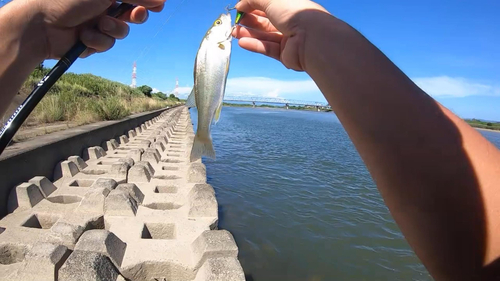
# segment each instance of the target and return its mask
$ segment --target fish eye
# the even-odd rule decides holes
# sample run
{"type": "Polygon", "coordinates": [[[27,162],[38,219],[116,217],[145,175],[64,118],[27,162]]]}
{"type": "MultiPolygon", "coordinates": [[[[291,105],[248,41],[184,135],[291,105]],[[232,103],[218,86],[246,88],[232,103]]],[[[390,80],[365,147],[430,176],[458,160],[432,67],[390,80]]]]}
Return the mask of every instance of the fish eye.
{"type": "Polygon", "coordinates": [[[219,19],[220,20],[216,20],[214,24],[217,25],[221,25],[222,23],[223,22],[219,19]]]}

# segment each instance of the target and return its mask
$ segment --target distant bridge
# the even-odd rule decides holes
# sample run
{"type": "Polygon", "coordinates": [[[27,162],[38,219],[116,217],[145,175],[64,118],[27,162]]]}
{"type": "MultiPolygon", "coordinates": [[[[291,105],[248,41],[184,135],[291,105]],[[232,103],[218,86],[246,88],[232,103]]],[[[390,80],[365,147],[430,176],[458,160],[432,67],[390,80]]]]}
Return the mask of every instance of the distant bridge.
{"type": "Polygon", "coordinates": [[[297,106],[306,106],[325,107],[330,106],[326,103],[319,102],[313,101],[309,101],[297,100],[278,98],[263,97],[255,96],[225,96],[224,99],[225,102],[250,102],[270,104],[292,105],[297,106]]]}

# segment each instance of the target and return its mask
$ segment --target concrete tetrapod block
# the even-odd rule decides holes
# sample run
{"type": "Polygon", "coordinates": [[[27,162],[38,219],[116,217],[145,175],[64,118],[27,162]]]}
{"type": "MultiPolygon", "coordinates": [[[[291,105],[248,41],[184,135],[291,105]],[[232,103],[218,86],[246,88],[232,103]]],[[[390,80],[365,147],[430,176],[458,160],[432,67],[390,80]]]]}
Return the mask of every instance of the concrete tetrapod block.
{"type": "Polygon", "coordinates": [[[116,161],[118,162],[113,163],[111,167],[111,174],[118,175],[124,175],[126,178],[129,171],[130,167],[128,163],[124,162],[116,161]]]}
{"type": "Polygon", "coordinates": [[[107,151],[111,152],[115,150],[116,148],[116,146],[110,141],[106,141],[102,143],[102,146],[105,151],[107,151]]]}
{"type": "Polygon", "coordinates": [[[54,172],[54,180],[56,180],[62,178],[70,178],[74,176],[80,172],[79,168],[78,167],[74,162],[67,161],[63,161],[56,165],[54,172]]]}
{"type": "Polygon", "coordinates": [[[136,201],[138,205],[142,204],[143,201],[145,196],[144,195],[141,191],[135,184],[131,183],[127,184],[121,184],[117,186],[116,190],[118,190],[122,191],[126,193],[136,201]]]}
{"type": "Polygon", "coordinates": [[[115,149],[119,147],[120,146],[116,139],[113,139],[109,140],[115,149]]]}
{"type": "Polygon", "coordinates": [[[121,145],[124,145],[128,143],[129,141],[128,137],[124,135],[123,135],[119,137],[119,141],[121,145]]]}
{"type": "Polygon", "coordinates": [[[145,161],[150,162],[156,164],[160,161],[161,157],[159,151],[154,148],[148,148],[144,153],[142,156],[142,161],[145,161]]]}
{"type": "Polygon", "coordinates": [[[69,246],[74,245],[85,229],[85,225],[79,224],[75,224],[71,222],[57,221],[50,229],[52,235],[60,240],[64,245],[69,246]]]}
{"type": "Polygon", "coordinates": [[[143,155],[144,151],[141,147],[141,149],[133,149],[128,152],[127,157],[129,157],[133,159],[135,163],[140,162],[142,158],[142,153],[143,155]]]}
{"type": "MultiPolygon", "coordinates": [[[[160,152],[164,152],[165,150],[165,145],[160,141],[158,141],[153,144],[153,148],[157,149],[156,150],[160,152]]],[[[160,158],[161,160],[161,157],[160,158]]]]}
{"type": "Polygon", "coordinates": [[[118,161],[116,162],[125,163],[130,167],[132,167],[135,163],[134,159],[130,157],[125,157],[127,158],[122,158],[118,159],[118,161]]]}
{"type": "Polygon", "coordinates": [[[206,183],[206,169],[204,164],[200,163],[191,163],[191,164],[188,169],[188,182],[193,183],[206,183]]]}
{"type": "Polygon", "coordinates": [[[192,249],[195,256],[199,261],[210,258],[225,257],[233,257],[237,258],[238,252],[238,248],[231,233],[225,230],[207,230],[202,233],[192,244],[192,249]]]}
{"type": "Polygon", "coordinates": [[[49,196],[52,193],[57,190],[57,187],[50,181],[45,177],[35,177],[30,180],[29,179],[29,183],[36,184],[34,185],[38,186],[44,196],[45,197],[49,196]]]}
{"type": "Polygon", "coordinates": [[[90,280],[103,281],[116,280],[119,274],[108,257],[100,253],[81,251],[74,251],[69,257],[59,271],[59,281],[90,280]]]}
{"type": "Polygon", "coordinates": [[[23,210],[32,208],[41,201],[45,198],[37,185],[30,183],[23,183],[12,190],[9,196],[8,204],[7,208],[9,213],[10,213],[19,208],[23,210]]]}
{"type": "Polygon", "coordinates": [[[151,162],[156,164],[157,163],[161,160],[161,156],[157,149],[155,148],[148,148],[142,156],[142,160],[144,161],[151,162]]]}
{"type": "Polygon", "coordinates": [[[137,134],[136,133],[134,130],[129,130],[127,134],[129,139],[131,139],[135,137],[136,137],[137,134]]]}
{"type": "Polygon", "coordinates": [[[138,135],[142,133],[142,129],[140,127],[136,127],[135,129],[136,135],[138,135]]]}
{"type": "Polygon", "coordinates": [[[141,165],[145,167],[152,177],[153,175],[154,177],[155,172],[154,168],[152,166],[149,162],[145,161],[141,161],[135,164],[140,165],[141,165]]]}
{"type": "Polygon", "coordinates": [[[141,140],[140,143],[140,147],[145,148],[149,148],[151,144],[151,141],[147,140],[141,140]]]}
{"type": "Polygon", "coordinates": [[[195,281],[245,281],[245,275],[243,269],[241,265],[237,259],[233,257],[225,257],[223,258],[211,258],[207,259],[201,268],[199,269],[195,279],[195,281]]]}
{"type": "Polygon", "coordinates": [[[151,180],[152,176],[146,167],[143,165],[136,164],[129,170],[128,177],[128,182],[134,183],[137,182],[148,182],[151,180]]]}
{"type": "Polygon", "coordinates": [[[58,271],[70,253],[70,252],[66,246],[48,243],[39,243],[34,245],[32,249],[26,254],[26,264],[24,269],[21,273],[19,280],[58,280],[58,271]]]}
{"type": "Polygon", "coordinates": [[[78,156],[72,156],[68,158],[68,161],[75,163],[75,164],[78,168],[80,171],[84,169],[88,166],[82,158],[78,156]]]}
{"type": "Polygon", "coordinates": [[[100,214],[104,213],[105,200],[111,190],[105,187],[100,188],[96,187],[91,189],[87,192],[77,208],[77,211],[84,212],[91,212],[100,214]]]}
{"type": "Polygon", "coordinates": [[[119,269],[121,266],[127,245],[114,234],[106,230],[90,230],[83,233],[75,247],[75,251],[84,251],[100,253],[110,258],[114,265],[119,269]]]}
{"type": "Polygon", "coordinates": [[[104,156],[102,154],[99,146],[93,146],[95,147],[90,147],[85,150],[84,153],[83,158],[89,160],[93,160],[98,159],[104,156]]]}
{"type": "Polygon", "coordinates": [[[188,197],[189,203],[189,217],[211,217],[218,218],[218,204],[215,197],[215,192],[212,186],[208,184],[196,184],[193,188],[189,193],[188,197]]]}
{"type": "Polygon", "coordinates": [[[161,136],[157,138],[157,142],[161,142],[159,143],[163,144],[163,147],[166,148],[168,144],[168,140],[167,140],[166,136],[161,136]]]}
{"type": "Polygon", "coordinates": [[[118,185],[116,181],[113,179],[103,178],[99,178],[98,180],[94,182],[90,188],[90,189],[94,189],[105,188],[111,191],[116,188],[117,184],[118,185]]]}
{"type": "Polygon", "coordinates": [[[107,197],[105,201],[105,216],[135,216],[138,208],[137,203],[129,194],[122,190],[113,190],[107,197]]]}

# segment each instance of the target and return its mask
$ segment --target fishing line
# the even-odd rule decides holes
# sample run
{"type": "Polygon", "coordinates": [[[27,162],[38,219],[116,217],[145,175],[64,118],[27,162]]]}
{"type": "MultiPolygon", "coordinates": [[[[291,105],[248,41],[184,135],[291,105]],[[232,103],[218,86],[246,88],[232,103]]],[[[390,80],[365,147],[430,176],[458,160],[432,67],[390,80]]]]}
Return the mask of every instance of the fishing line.
{"type": "MultiPolygon", "coordinates": [[[[147,58],[143,63],[143,64],[147,64],[150,60],[149,54],[155,43],[155,42],[152,41],[162,32],[165,27],[169,22],[173,16],[177,14],[178,10],[179,10],[186,0],[182,0],[174,9],[159,27],[158,27],[156,32],[149,40],[150,43],[144,47],[136,59],[136,62],[146,57],[147,58]]],[[[150,72],[148,67],[145,71],[141,73],[146,74],[150,72]]],[[[148,78],[147,78],[142,81],[149,81],[148,78]]],[[[142,75],[145,77],[150,77],[147,75],[142,75]]],[[[147,84],[145,83],[140,83],[143,84],[147,84]]]]}
{"type": "Polygon", "coordinates": [[[164,27],[168,24],[170,20],[178,11],[181,6],[186,0],[181,0],[181,1],[176,7],[173,12],[169,15],[163,23],[158,29],[154,36],[153,36],[148,40],[151,42],[150,44],[145,46],[139,55],[136,60],[137,61],[148,54],[154,44],[153,40],[163,31],[164,27]]]}

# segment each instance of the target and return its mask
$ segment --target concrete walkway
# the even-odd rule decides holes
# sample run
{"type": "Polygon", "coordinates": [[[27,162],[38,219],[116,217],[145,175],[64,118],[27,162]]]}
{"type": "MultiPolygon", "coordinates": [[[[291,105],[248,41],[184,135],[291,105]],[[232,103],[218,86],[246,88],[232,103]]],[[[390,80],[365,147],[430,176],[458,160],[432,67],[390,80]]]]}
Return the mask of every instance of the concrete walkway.
{"type": "Polygon", "coordinates": [[[238,249],[230,232],[217,229],[218,207],[213,188],[207,184],[205,167],[201,162],[189,163],[189,155],[194,135],[189,113],[185,106],[167,111],[115,140],[106,141],[103,147],[89,147],[82,156],[73,156],[58,164],[54,171],[54,183],[43,177],[36,177],[18,186],[10,193],[8,209],[9,214],[0,221],[0,279],[14,280],[246,280],[237,256],[238,249]]]}

